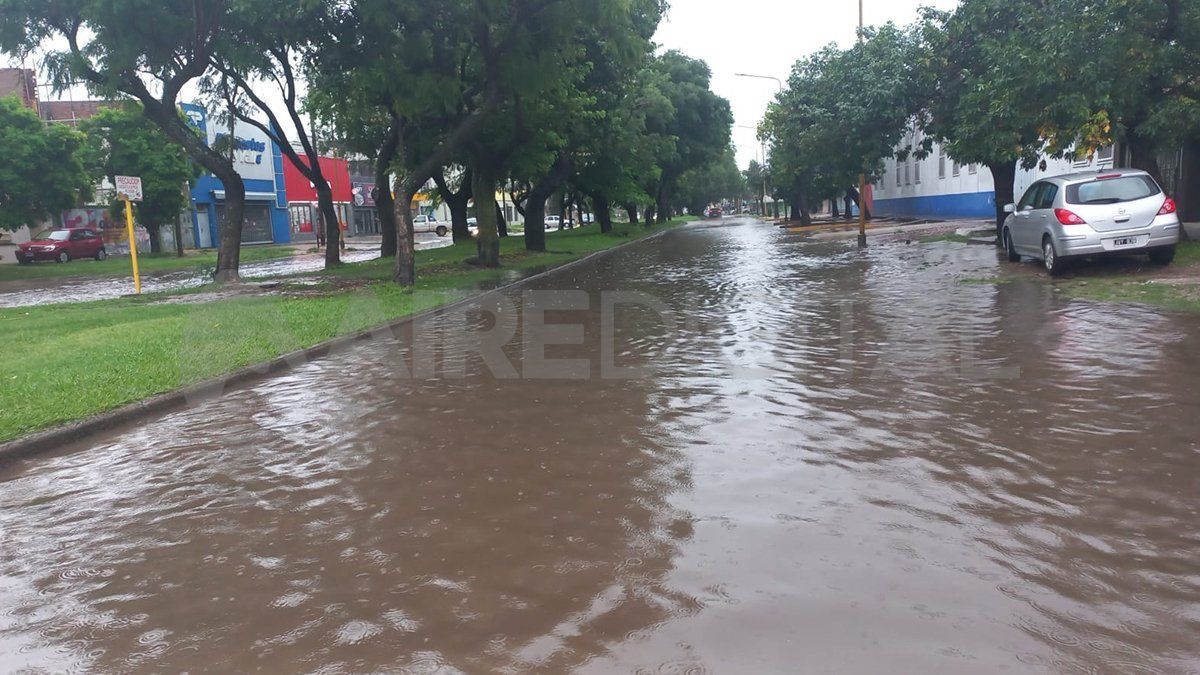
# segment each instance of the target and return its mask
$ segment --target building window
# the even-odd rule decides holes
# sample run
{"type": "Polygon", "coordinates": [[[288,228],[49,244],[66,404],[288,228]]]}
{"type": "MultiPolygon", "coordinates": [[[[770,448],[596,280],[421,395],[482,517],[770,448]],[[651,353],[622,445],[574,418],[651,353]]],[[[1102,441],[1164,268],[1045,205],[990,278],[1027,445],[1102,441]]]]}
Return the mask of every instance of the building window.
{"type": "Polygon", "coordinates": [[[961,173],[961,168],[960,164],[955,161],[952,161],[952,177],[959,177],[961,173]]]}
{"type": "Polygon", "coordinates": [[[903,181],[901,163],[899,160],[896,160],[895,170],[896,180],[896,186],[900,188],[903,184],[903,181]]]}
{"type": "Polygon", "coordinates": [[[914,157],[914,181],[917,185],[921,183],[921,159],[914,157]]]}
{"type": "Polygon", "coordinates": [[[906,158],[904,165],[904,175],[905,185],[911,185],[910,159],[906,158]]]}
{"type": "Polygon", "coordinates": [[[1096,151],[1096,161],[1102,163],[1112,161],[1114,156],[1114,145],[1109,145],[1101,148],[1096,151]]]}
{"type": "Polygon", "coordinates": [[[973,163],[972,163],[968,165],[968,173],[971,175],[975,175],[977,172],[977,164],[973,163]]]}
{"type": "Polygon", "coordinates": [[[939,147],[938,164],[938,176],[940,180],[946,178],[946,156],[944,148],[939,147]]]}

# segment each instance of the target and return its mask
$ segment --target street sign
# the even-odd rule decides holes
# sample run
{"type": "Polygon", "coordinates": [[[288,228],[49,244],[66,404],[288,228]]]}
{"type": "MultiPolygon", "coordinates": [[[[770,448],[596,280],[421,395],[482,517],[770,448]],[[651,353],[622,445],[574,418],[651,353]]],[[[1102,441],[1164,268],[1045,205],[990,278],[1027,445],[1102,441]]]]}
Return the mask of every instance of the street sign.
{"type": "Polygon", "coordinates": [[[115,176],[114,179],[116,190],[119,196],[132,201],[142,201],[142,185],[140,177],[130,176],[115,176]]]}

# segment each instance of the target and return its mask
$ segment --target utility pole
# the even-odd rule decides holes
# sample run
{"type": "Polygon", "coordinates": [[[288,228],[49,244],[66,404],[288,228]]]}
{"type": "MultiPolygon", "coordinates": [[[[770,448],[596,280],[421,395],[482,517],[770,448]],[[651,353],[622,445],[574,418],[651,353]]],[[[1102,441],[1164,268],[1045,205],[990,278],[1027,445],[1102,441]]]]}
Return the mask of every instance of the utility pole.
{"type": "MultiPolygon", "coordinates": [[[[860,172],[859,179],[858,203],[859,207],[859,224],[858,245],[860,249],[867,247],[866,226],[866,184],[865,173],[860,172]]],[[[859,18],[858,41],[861,45],[864,25],[864,19],[863,0],[858,0],[859,18]]]]}

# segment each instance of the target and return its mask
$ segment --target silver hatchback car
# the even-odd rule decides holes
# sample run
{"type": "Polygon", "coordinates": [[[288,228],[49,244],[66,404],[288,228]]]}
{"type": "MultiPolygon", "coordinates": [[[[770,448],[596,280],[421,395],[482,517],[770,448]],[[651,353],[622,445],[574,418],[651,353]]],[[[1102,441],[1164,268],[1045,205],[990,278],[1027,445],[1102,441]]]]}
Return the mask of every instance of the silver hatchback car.
{"type": "Polygon", "coordinates": [[[1165,194],[1153,177],[1141,170],[1116,169],[1102,172],[1075,173],[1038,180],[1026,192],[1018,204],[1004,206],[1008,214],[1000,235],[1009,260],[1015,262],[1026,256],[1042,260],[1050,275],[1059,275],[1071,259],[1108,254],[1148,254],[1153,263],[1165,265],[1172,261],[1180,235],[1180,224],[1174,200],[1165,194]]]}

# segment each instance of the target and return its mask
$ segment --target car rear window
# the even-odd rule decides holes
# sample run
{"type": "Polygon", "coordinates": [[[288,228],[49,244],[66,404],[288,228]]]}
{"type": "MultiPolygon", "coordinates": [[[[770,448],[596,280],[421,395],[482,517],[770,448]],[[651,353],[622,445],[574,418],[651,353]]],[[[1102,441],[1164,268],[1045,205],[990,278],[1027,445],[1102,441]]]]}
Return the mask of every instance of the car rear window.
{"type": "Polygon", "coordinates": [[[1142,199],[1158,194],[1161,190],[1154,180],[1148,175],[1134,175],[1116,178],[1100,179],[1067,186],[1066,201],[1071,204],[1083,205],[1100,204],[1111,204],[1142,199]]]}

